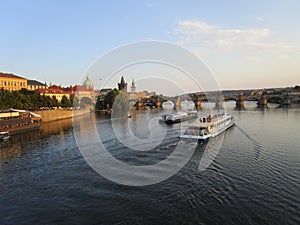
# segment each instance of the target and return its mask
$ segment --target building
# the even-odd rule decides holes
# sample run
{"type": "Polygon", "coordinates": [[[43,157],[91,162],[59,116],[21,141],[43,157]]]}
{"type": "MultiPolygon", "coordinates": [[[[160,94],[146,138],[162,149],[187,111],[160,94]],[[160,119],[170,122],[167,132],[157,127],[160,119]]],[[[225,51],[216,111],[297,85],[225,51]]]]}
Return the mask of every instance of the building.
{"type": "Polygon", "coordinates": [[[92,82],[90,81],[89,77],[86,77],[86,79],[83,83],[83,85],[78,85],[66,87],[61,87],[56,85],[52,85],[48,87],[43,87],[38,89],[38,90],[41,96],[42,95],[49,96],[51,99],[54,95],[59,102],[60,102],[63,96],[65,95],[69,100],[71,96],[74,96],[78,98],[79,102],[80,102],[82,98],[86,97],[91,99],[93,104],[94,103],[96,102],[95,97],[94,86],[92,82]]]}
{"type": "Polygon", "coordinates": [[[32,91],[40,89],[46,89],[48,88],[47,85],[35,80],[27,80],[27,89],[32,91]]]}
{"type": "Polygon", "coordinates": [[[94,89],[94,86],[92,82],[89,78],[88,75],[82,85],[78,85],[74,86],[75,94],[75,96],[79,99],[79,103],[80,102],[82,98],[89,98],[93,101],[91,102],[94,103],[96,102],[96,97],[94,89]]]}
{"type": "Polygon", "coordinates": [[[47,88],[38,89],[38,91],[40,94],[41,95],[49,96],[51,98],[55,97],[58,101],[59,102],[61,102],[63,96],[66,96],[69,100],[71,95],[70,91],[66,90],[65,89],[55,85],[53,85],[48,88],[46,89],[47,88]]]}
{"type": "Polygon", "coordinates": [[[118,88],[119,90],[124,92],[125,95],[127,95],[127,83],[125,81],[123,76],[121,77],[121,81],[122,82],[118,83],[118,88]]]}
{"type": "Polygon", "coordinates": [[[27,80],[26,78],[20,77],[16,75],[8,73],[4,73],[0,72],[0,88],[2,88],[9,91],[13,91],[20,90],[23,88],[27,88],[27,80]]]}
{"type": "MultiPolygon", "coordinates": [[[[136,89],[136,87],[134,79],[132,79],[131,87],[131,91],[127,93],[128,99],[129,100],[137,100],[145,98],[150,98],[154,96],[156,96],[156,92],[149,92],[145,90],[141,92],[137,92],[136,89]]],[[[124,81],[124,79],[122,76],[121,82],[122,84],[122,78],[124,81]]],[[[119,87],[120,89],[120,86],[119,87]]]]}
{"type": "Polygon", "coordinates": [[[131,90],[128,94],[128,98],[129,100],[133,100],[137,99],[137,96],[135,82],[133,78],[132,80],[131,90]]]}

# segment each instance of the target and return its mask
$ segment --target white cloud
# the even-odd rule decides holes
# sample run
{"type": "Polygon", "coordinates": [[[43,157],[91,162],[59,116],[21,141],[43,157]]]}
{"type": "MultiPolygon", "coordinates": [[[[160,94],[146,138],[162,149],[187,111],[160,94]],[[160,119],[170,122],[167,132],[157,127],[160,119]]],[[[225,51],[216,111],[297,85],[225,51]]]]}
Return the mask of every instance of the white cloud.
{"type": "Polygon", "coordinates": [[[265,20],[264,19],[263,17],[256,17],[257,20],[261,22],[265,20]]]}
{"type": "Polygon", "coordinates": [[[222,50],[229,50],[227,51],[236,50],[258,50],[267,52],[273,54],[278,54],[284,52],[294,51],[297,50],[295,45],[279,42],[264,41],[264,39],[269,39],[272,35],[271,30],[267,28],[263,28],[233,29],[225,29],[215,25],[208,24],[204,22],[198,21],[185,20],[183,21],[179,21],[173,33],[179,37],[177,44],[182,45],[186,45],[193,44],[197,48],[216,48],[222,50]]]}

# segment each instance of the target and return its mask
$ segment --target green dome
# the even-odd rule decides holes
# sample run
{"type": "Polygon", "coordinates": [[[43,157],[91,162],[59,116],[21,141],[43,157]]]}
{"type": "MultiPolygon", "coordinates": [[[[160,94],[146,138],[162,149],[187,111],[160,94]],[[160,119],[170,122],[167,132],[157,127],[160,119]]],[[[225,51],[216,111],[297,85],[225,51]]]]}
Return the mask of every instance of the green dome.
{"type": "Polygon", "coordinates": [[[94,86],[92,82],[87,75],[85,82],[84,80],[83,85],[84,86],[89,88],[93,88],[94,86]]]}

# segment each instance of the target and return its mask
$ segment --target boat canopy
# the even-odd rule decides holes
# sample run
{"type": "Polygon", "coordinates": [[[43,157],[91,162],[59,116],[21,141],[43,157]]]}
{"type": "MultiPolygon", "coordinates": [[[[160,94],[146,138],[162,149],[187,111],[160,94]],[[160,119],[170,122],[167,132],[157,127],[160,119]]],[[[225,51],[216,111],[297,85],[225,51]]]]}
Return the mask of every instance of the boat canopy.
{"type": "Polygon", "coordinates": [[[19,116],[19,113],[28,113],[34,117],[41,118],[42,118],[41,115],[28,111],[19,109],[15,109],[11,108],[12,109],[6,110],[0,113],[0,118],[7,117],[15,117],[19,116]]]}

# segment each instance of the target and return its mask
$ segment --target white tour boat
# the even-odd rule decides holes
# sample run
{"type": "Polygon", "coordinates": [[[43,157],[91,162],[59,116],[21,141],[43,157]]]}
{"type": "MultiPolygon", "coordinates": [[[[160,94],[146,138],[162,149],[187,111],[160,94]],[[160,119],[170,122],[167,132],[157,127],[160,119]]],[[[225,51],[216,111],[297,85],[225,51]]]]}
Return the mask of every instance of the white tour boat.
{"type": "Polygon", "coordinates": [[[210,115],[206,117],[202,118],[200,118],[200,123],[196,124],[190,125],[185,129],[183,134],[180,135],[180,139],[183,140],[198,140],[199,142],[203,141],[207,141],[210,137],[214,137],[225,131],[227,129],[235,124],[235,121],[233,116],[228,114],[216,114],[214,115],[210,115]]]}
{"type": "Polygon", "coordinates": [[[188,111],[186,112],[178,112],[171,114],[165,114],[161,116],[160,122],[165,122],[166,124],[170,124],[177,123],[188,120],[197,118],[198,116],[198,115],[197,111],[188,111]]]}

